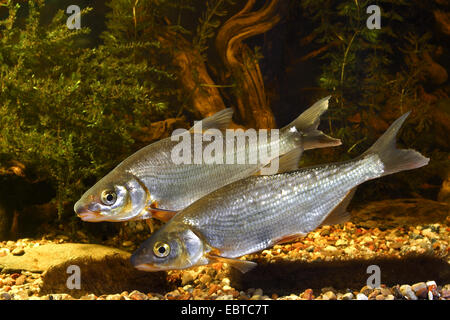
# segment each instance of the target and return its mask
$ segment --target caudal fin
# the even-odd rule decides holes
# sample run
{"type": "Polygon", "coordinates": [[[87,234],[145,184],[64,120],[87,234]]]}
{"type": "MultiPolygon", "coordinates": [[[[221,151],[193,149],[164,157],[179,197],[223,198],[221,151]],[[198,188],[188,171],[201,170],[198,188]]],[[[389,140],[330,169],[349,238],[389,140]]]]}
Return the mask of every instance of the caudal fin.
{"type": "Polygon", "coordinates": [[[418,168],[427,165],[430,159],[425,157],[415,150],[409,149],[396,149],[396,137],[399,130],[410,112],[403,115],[395,121],[379,139],[375,142],[373,146],[366,151],[363,155],[372,154],[377,154],[380,158],[384,165],[384,175],[392,174],[393,173],[418,168]]]}
{"type": "Polygon", "coordinates": [[[304,138],[303,141],[303,146],[304,150],[328,147],[341,145],[341,140],[333,138],[325,134],[321,131],[317,129],[320,122],[320,117],[328,108],[328,103],[331,96],[328,96],[318,101],[312,106],[305,111],[297,118],[287,126],[281,130],[291,130],[294,126],[297,131],[302,133],[304,138]]]}

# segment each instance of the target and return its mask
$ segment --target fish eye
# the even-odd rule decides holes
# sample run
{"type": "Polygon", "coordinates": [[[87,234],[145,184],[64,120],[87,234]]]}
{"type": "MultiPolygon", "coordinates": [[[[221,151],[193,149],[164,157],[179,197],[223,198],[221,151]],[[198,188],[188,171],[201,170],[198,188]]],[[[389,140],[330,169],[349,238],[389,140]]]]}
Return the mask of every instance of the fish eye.
{"type": "Polygon", "coordinates": [[[158,257],[165,257],[169,255],[170,251],[170,246],[166,243],[160,242],[156,242],[153,249],[154,254],[158,257]]]}
{"type": "Polygon", "coordinates": [[[112,205],[116,202],[117,198],[117,196],[115,192],[110,190],[104,190],[101,195],[101,201],[106,205],[112,205]]]}

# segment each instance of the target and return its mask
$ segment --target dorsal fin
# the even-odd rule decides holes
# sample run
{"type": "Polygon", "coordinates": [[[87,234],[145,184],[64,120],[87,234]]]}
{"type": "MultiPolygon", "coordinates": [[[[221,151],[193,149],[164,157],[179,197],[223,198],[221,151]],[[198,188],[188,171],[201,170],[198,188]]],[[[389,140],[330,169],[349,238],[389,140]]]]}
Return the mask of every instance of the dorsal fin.
{"type": "Polygon", "coordinates": [[[279,166],[278,173],[282,173],[291,171],[296,170],[298,169],[301,157],[303,152],[303,148],[296,148],[283,155],[279,158],[279,166]]]}
{"type": "Polygon", "coordinates": [[[278,161],[278,168],[277,173],[283,173],[296,170],[299,168],[299,163],[303,152],[303,148],[299,147],[294,149],[290,151],[278,158],[274,159],[255,174],[256,175],[263,175],[274,174],[272,173],[265,173],[263,169],[267,169],[271,167],[274,161],[278,161]]]}
{"type": "Polygon", "coordinates": [[[319,226],[330,225],[341,224],[350,220],[350,215],[348,211],[347,213],[347,208],[350,202],[353,197],[357,187],[355,187],[348,192],[342,200],[328,215],[325,219],[319,226]]]}
{"type": "Polygon", "coordinates": [[[232,119],[233,113],[234,112],[232,108],[227,108],[218,112],[213,115],[196,122],[193,127],[188,130],[193,133],[202,133],[207,130],[213,128],[221,130],[224,130],[229,127],[232,119]]]}

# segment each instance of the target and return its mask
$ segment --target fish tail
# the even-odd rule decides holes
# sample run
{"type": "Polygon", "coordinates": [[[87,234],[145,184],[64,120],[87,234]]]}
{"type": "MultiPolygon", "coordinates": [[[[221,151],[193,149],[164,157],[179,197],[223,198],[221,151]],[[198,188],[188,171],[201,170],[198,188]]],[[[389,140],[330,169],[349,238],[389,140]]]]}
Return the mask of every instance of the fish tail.
{"type": "Polygon", "coordinates": [[[318,148],[322,148],[341,145],[341,140],[333,138],[325,134],[321,131],[317,129],[320,122],[320,117],[328,108],[328,103],[331,96],[328,96],[318,101],[305,111],[292,122],[281,130],[292,130],[293,127],[303,135],[303,147],[305,150],[318,148]]]}
{"type": "Polygon", "coordinates": [[[425,157],[415,150],[409,149],[396,149],[396,137],[400,128],[410,113],[409,111],[395,121],[379,139],[375,142],[373,146],[366,151],[363,155],[372,154],[377,154],[383,163],[384,167],[384,171],[383,175],[386,175],[398,172],[418,168],[427,165],[430,159],[425,157]]]}

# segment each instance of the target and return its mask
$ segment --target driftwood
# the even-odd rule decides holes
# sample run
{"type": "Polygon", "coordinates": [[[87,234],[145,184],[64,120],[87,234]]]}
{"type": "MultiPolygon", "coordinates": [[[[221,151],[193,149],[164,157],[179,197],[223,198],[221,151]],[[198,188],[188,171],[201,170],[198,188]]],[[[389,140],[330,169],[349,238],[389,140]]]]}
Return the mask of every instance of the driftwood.
{"type": "Polygon", "coordinates": [[[243,41],[253,36],[264,33],[272,28],[280,21],[281,1],[275,0],[267,1],[262,8],[256,11],[251,11],[257,0],[249,0],[242,10],[230,18],[220,29],[217,35],[216,42],[216,47],[223,62],[236,80],[239,93],[236,98],[237,106],[241,117],[245,124],[257,128],[271,128],[275,127],[275,121],[264,89],[264,85],[261,72],[257,61],[251,58],[250,49],[243,41]]]}
{"type": "MultiPolygon", "coordinates": [[[[262,8],[256,11],[250,11],[255,7],[256,0],[248,0],[243,9],[226,21],[218,31],[215,44],[225,68],[221,75],[231,76],[233,79],[222,79],[236,84],[231,104],[236,104],[236,114],[244,126],[256,128],[275,128],[275,121],[265,91],[262,75],[257,61],[252,58],[251,50],[243,41],[249,38],[266,32],[279,22],[281,18],[280,11],[282,0],[268,0],[262,8]]],[[[188,102],[201,117],[209,116],[226,107],[224,100],[219,89],[220,85],[217,85],[210,75],[204,58],[199,50],[195,49],[193,45],[181,35],[167,28],[158,34],[157,39],[170,55],[173,63],[178,69],[178,78],[181,85],[188,94],[188,102]]]]}

